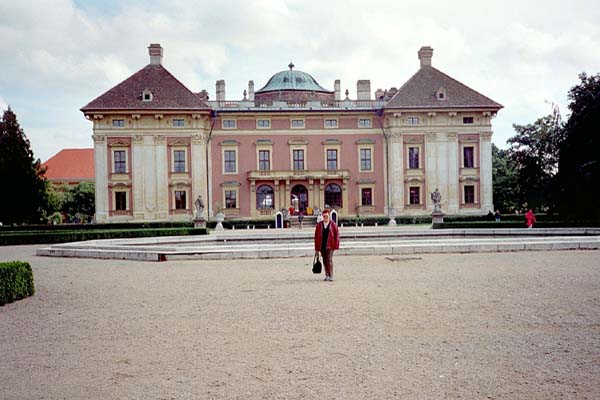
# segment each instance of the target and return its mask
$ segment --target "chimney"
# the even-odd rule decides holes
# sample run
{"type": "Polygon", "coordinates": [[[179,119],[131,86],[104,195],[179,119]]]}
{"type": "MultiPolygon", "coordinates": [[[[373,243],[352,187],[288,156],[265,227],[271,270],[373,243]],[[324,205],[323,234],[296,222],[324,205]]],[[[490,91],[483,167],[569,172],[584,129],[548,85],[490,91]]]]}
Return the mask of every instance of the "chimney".
{"type": "Polygon", "coordinates": [[[339,79],[334,81],[334,100],[336,101],[340,101],[341,99],[341,92],[340,94],[341,88],[340,90],[341,83],[339,79]]]}
{"type": "Polygon", "coordinates": [[[163,49],[160,44],[150,44],[150,46],[148,47],[150,59],[150,64],[153,65],[162,65],[163,51],[163,49]]]}
{"type": "Polygon", "coordinates": [[[223,80],[219,80],[217,81],[216,82],[216,100],[219,101],[225,101],[225,81],[223,80]]]}
{"type": "Polygon", "coordinates": [[[433,50],[434,49],[429,46],[424,46],[418,51],[418,55],[420,62],[420,66],[422,67],[427,66],[431,66],[432,64],[431,59],[432,61],[433,50]]]}
{"type": "Polygon", "coordinates": [[[250,101],[254,101],[254,84],[253,80],[250,80],[248,83],[248,100],[250,101]]]}
{"type": "Polygon", "coordinates": [[[357,83],[357,100],[371,100],[370,87],[370,80],[358,80],[357,83]]]}
{"type": "Polygon", "coordinates": [[[385,92],[380,88],[375,91],[375,100],[383,100],[384,98],[385,92]]]}

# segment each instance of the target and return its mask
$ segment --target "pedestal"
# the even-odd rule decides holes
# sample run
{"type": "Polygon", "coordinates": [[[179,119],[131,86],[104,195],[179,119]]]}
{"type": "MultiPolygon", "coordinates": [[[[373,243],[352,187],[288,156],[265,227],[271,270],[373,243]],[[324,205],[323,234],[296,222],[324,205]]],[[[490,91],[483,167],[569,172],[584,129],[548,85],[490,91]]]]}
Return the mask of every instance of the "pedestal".
{"type": "Polygon", "coordinates": [[[445,221],[443,220],[444,214],[441,212],[433,212],[432,215],[432,222],[433,224],[438,223],[442,223],[445,221]]]}
{"type": "Polygon", "coordinates": [[[194,219],[194,227],[197,228],[206,228],[206,219],[203,217],[198,217],[194,219]]]}

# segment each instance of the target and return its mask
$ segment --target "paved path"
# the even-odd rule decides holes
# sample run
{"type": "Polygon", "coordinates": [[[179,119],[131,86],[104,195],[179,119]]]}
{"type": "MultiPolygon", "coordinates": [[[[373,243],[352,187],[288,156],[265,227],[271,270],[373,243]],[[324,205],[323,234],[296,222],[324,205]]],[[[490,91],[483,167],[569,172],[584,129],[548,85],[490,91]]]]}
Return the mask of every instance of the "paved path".
{"type": "Polygon", "coordinates": [[[457,254],[426,254],[403,256],[335,256],[335,282],[327,283],[309,273],[311,258],[228,260],[186,260],[157,263],[109,260],[35,257],[36,246],[0,247],[0,260],[25,259],[33,265],[36,295],[0,308],[0,398],[7,399],[474,399],[600,399],[600,262],[600,250],[457,254]]]}

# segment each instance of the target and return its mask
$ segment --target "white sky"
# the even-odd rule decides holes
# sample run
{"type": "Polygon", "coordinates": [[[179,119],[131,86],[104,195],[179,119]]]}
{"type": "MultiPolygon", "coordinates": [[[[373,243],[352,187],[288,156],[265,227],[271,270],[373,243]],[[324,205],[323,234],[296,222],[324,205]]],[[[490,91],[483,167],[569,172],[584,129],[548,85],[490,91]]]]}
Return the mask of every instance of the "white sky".
{"type": "Polygon", "coordinates": [[[493,143],[506,148],[506,140],[514,134],[512,124],[528,124],[551,111],[550,101],[559,104],[566,119],[567,90],[577,84],[580,71],[595,74],[600,71],[600,2],[589,0],[556,1],[434,1],[406,0],[374,1],[338,0],[332,1],[292,0],[225,1],[175,0],[92,1],[84,0],[0,0],[0,109],[10,105],[29,139],[36,157],[45,161],[63,148],[93,148],[91,123],[85,119],[79,109],[149,63],[147,45],[158,42],[164,47],[164,66],[195,93],[205,88],[215,99],[215,80],[226,79],[227,99],[240,100],[249,80],[254,80],[257,90],[276,72],[287,69],[287,64],[293,60],[297,70],[308,72],[324,87],[333,90],[334,79],[341,79],[342,92],[349,89],[351,98],[356,98],[356,80],[371,79],[371,89],[399,87],[419,69],[417,51],[423,44],[434,47],[433,66],[505,106],[493,121],[493,143]]]}

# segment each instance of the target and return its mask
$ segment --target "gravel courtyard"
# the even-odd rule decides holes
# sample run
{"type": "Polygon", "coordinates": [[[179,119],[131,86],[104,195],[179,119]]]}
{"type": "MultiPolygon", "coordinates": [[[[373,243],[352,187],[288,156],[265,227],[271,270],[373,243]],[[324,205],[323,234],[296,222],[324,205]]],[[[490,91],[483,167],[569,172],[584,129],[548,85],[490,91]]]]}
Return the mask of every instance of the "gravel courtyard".
{"type": "Polygon", "coordinates": [[[36,246],[0,247],[0,261],[19,259],[31,262],[37,291],[33,297],[0,307],[0,399],[471,399],[600,399],[600,251],[577,251],[426,255],[399,257],[369,256],[335,257],[335,282],[329,283],[310,273],[311,258],[223,261],[171,261],[160,263],[49,258],[34,256],[36,246]]]}

